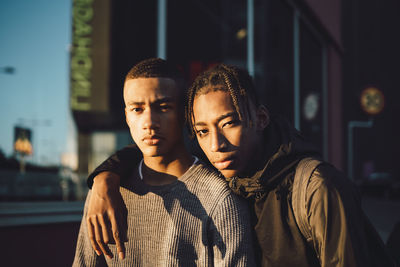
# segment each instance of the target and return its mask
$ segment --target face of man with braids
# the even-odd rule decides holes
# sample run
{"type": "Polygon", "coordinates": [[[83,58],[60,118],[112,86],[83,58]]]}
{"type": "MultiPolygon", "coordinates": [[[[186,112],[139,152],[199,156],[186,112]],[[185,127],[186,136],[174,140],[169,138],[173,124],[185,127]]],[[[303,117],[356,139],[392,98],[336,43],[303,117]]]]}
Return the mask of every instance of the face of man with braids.
{"type": "Polygon", "coordinates": [[[262,132],[268,123],[268,113],[264,107],[256,107],[253,103],[249,103],[248,114],[248,118],[240,118],[231,96],[231,95],[224,85],[218,85],[220,86],[200,88],[195,95],[193,102],[193,118],[192,123],[198,142],[200,146],[211,163],[227,178],[235,176],[245,176],[253,171],[252,163],[256,162],[259,156],[262,139],[262,132]]]}

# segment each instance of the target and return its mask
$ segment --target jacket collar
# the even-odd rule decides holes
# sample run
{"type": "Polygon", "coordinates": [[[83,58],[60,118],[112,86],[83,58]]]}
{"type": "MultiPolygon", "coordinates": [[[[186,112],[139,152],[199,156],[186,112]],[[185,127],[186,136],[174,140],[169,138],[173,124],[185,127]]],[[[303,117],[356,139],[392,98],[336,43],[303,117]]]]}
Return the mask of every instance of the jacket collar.
{"type": "Polygon", "coordinates": [[[271,122],[264,132],[264,138],[265,142],[264,151],[264,161],[257,171],[249,177],[239,177],[225,178],[234,192],[244,197],[259,197],[282,181],[293,169],[301,158],[312,155],[318,155],[316,148],[306,142],[299,132],[284,119],[280,117],[271,116],[271,122]]]}

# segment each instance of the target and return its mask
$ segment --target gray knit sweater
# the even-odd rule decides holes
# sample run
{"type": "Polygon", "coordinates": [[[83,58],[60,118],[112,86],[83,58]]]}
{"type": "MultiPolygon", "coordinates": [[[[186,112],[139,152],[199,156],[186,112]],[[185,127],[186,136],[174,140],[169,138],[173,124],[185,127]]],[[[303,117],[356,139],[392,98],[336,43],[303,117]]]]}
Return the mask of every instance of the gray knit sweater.
{"type": "Polygon", "coordinates": [[[164,186],[149,186],[141,181],[136,170],[129,183],[122,186],[120,190],[128,211],[128,240],[125,244],[127,257],[123,260],[118,259],[115,245],[108,245],[115,256],[111,260],[102,256],[97,256],[91,246],[88,236],[86,222],[87,207],[90,196],[89,192],[85,206],[84,214],[78,238],[75,258],[72,266],[217,266],[255,266],[248,209],[246,204],[230,191],[224,180],[220,178],[211,170],[201,163],[196,163],[181,177],[171,184],[164,186]]]}

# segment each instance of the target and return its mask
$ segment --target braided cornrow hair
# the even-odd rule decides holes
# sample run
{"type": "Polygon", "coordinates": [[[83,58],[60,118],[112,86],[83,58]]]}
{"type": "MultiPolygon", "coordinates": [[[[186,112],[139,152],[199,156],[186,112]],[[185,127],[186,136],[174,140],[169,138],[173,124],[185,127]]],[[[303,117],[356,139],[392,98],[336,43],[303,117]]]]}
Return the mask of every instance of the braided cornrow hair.
{"type": "Polygon", "coordinates": [[[193,105],[195,97],[202,94],[205,94],[211,91],[216,91],[220,90],[229,92],[236,111],[240,120],[244,122],[246,126],[252,126],[253,123],[250,116],[250,103],[252,103],[258,107],[258,103],[254,83],[247,71],[231,65],[220,64],[202,73],[197,77],[188,91],[188,99],[185,112],[187,124],[192,137],[196,136],[195,135],[194,129],[192,121],[194,117],[193,110],[193,105]]]}

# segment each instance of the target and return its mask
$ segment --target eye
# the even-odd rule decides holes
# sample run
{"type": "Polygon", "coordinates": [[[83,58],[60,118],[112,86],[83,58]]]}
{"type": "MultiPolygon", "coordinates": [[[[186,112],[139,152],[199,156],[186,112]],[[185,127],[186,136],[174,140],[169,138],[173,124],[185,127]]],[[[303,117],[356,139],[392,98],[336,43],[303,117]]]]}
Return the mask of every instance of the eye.
{"type": "Polygon", "coordinates": [[[233,124],[233,123],[234,122],[230,121],[225,123],[222,125],[222,128],[224,128],[233,124]]]}
{"type": "Polygon", "coordinates": [[[139,113],[143,111],[143,108],[139,107],[133,107],[129,110],[132,111],[135,113],[139,113]]]}
{"type": "Polygon", "coordinates": [[[237,125],[239,121],[237,120],[232,120],[228,121],[224,123],[223,122],[222,128],[230,127],[233,126],[237,125]]]}
{"type": "Polygon", "coordinates": [[[196,130],[196,132],[197,136],[202,137],[204,137],[208,132],[208,130],[206,129],[200,129],[196,130]]]}
{"type": "Polygon", "coordinates": [[[167,104],[163,105],[160,105],[159,107],[160,111],[164,112],[168,111],[172,109],[172,106],[170,105],[165,105],[167,104]]]}

